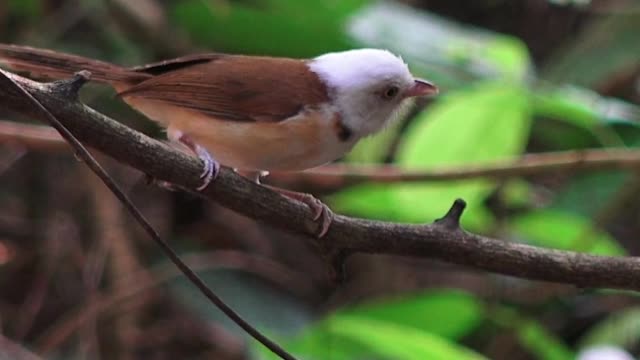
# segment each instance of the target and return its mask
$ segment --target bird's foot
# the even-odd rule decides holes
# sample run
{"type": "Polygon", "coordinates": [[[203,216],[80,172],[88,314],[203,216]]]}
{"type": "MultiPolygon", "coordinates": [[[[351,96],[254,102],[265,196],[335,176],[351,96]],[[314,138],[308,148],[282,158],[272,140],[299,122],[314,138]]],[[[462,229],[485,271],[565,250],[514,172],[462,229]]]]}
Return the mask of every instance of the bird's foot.
{"type": "Polygon", "coordinates": [[[220,163],[214,159],[206,149],[198,144],[191,138],[187,135],[177,130],[169,131],[169,138],[173,141],[177,141],[183,144],[195,154],[203,163],[203,170],[200,176],[202,180],[202,184],[195,189],[198,191],[202,191],[213,181],[217,178],[220,170],[220,163]]]}
{"type": "Polygon", "coordinates": [[[319,224],[319,231],[317,235],[318,239],[324,237],[328,231],[333,219],[333,213],[328,206],[311,194],[293,191],[272,186],[267,186],[270,188],[289,198],[299,201],[307,205],[313,211],[313,220],[319,224]]]}

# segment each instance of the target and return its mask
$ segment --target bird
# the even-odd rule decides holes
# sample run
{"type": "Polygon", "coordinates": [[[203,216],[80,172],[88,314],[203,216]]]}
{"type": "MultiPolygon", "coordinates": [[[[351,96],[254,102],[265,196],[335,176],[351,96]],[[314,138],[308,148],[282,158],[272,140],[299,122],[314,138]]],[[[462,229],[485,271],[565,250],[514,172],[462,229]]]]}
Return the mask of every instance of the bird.
{"type": "MultiPolygon", "coordinates": [[[[403,59],[387,50],[368,48],[332,52],[306,59],[218,53],[195,54],[134,67],[126,67],[82,56],[13,44],[0,44],[0,63],[12,70],[28,72],[36,76],[58,79],[68,77],[81,70],[90,70],[92,80],[112,86],[123,101],[136,110],[165,128],[169,140],[182,143],[203,161],[202,185],[197,190],[202,190],[215,180],[221,164],[230,167],[257,182],[270,171],[300,171],[326,164],[343,156],[361,139],[379,132],[406,112],[414,98],[437,95],[439,89],[432,82],[413,76],[403,59]]],[[[328,207],[310,194],[272,187],[285,196],[306,203],[313,211],[313,220],[319,222],[319,238],[327,233],[333,215],[328,207]]]]}

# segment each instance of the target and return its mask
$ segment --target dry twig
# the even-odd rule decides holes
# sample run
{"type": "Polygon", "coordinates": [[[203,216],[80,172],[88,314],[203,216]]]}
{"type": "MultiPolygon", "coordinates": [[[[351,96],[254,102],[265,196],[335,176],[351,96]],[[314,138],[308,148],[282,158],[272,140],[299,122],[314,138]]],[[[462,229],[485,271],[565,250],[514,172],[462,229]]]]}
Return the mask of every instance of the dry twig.
{"type": "MultiPolygon", "coordinates": [[[[429,169],[415,169],[411,170],[392,165],[372,165],[332,164],[301,172],[271,172],[267,180],[303,186],[335,189],[365,182],[381,183],[457,181],[478,178],[492,178],[497,179],[560,172],[594,171],[603,170],[640,170],[640,151],[628,148],[607,148],[527,154],[515,159],[511,159],[482,164],[429,169]]],[[[66,150],[67,146],[59,135],[52,129],[47,126],[18,123],[0,119],[0,142],[15,142],[34,150],[66,150]]]]}

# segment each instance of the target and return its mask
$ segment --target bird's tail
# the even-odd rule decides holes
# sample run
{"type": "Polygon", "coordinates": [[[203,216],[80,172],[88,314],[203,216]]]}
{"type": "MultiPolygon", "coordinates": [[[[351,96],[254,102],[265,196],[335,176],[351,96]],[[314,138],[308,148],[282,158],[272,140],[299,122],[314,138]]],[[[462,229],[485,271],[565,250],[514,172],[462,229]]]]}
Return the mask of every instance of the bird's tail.
{"type": "Polygon", "coordinates": [[[132,85],[148,78],[148,74],[138,72],[113,64],[80,56],[24,46],[5,44],[0,44],[0,64],[4,64],[13,70],[30,72],[33,76],[43,76],[55,79],[66,78],[81,70],[86,70],[90,71],[92,80],[107,83],[117,87],[120,85],[132,85]]]}

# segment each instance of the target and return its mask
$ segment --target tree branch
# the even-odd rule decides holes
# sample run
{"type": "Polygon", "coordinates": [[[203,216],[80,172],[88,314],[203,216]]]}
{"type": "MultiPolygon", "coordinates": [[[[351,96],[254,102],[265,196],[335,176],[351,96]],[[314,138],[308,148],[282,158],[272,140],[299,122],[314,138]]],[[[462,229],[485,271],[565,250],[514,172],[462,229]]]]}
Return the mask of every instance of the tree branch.
{"type": "MultiPolygon", "coordinates": [[[[335,189],[367,182],[380,183],[457,181],[478,178],[492,178],[497,179],[560,172],[594,171],[603,170],[640,170],[640,151],[628,148],[606,148],[526,154],[516,159],[502,160],[478,165],[466,164],[462,166],[441,167],[430,169],[406,169],[393,165],[331,164],[301,172],[271,172],[268,179],[277,182],[311,187],[330,188],[335,189]]],[[[35,150],[65,150],[69,148],[56,131],[46,126],[20,123],[0,119],[0,142],[16,142],[35,150]]]]}
{"type": "MultiPolygon", "coordinates": [[[[447,216],[431,225],[411,225],[365,220],[336,215],[326,236],[315,240],[316,226],[309,208],[304,204],[291,200],[241,177],[224,167],[215,182],[203,191],[203,195],[237,212],[275,227],[305,235],[334,262],[335,257],[341,259],[358,252],[402,255],[432,258],[503,274],[525,278],[571,284],[582,287],[598,287],[640,290],[640,259],[633,257],[610,257],[547,249],[493,239],[465,232],[456,225],[464,207],[464,202],[456,202],[447,216]]],[[[79,139],[88,145],[155,178],[194,190],[200,183],[201,164],[199,160],[139,133],[77,102],[64,97],[51,86],[11,75],[54,114],[79,139]]],[[[0,87],[0,106],[28,115],[40,118],[38,113],[18,94],[7,87],[0,87]]]]}
{"type": "Polygon", "coordinates": [[[480,178],[504,179],[513,177],[563,172],[568,173],[582,171],[615,170],[640,170],[640,151],[626,148],[607,148],[527,154],[515,159],[510,159],[475,165],[469,164],[429,169],[405,169],[395,165],[370,165],[332,164],[302,172],[275,172],[270,174],[269,178],[278,182],[295,184],[302,186],[328,188],[334,189],[366,182],[379,183],[410,182],[432,182],[455,181],[480,178]]]}

